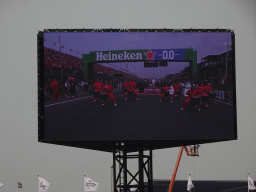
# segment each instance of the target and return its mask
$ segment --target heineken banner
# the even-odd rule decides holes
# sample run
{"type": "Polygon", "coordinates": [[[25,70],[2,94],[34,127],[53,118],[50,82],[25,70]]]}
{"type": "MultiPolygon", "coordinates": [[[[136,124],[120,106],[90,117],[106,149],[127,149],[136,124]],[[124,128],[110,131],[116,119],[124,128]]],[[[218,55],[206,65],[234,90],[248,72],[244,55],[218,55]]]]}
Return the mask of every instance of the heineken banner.
{"type": "Polygon", "coordinates": [[[94,57],[95,61],[123,61],[144,60],[192,60],[193,58],[193,50],[191,49],[145,49],[143,50],[125,50],[111,51],[107,51],[91,52],[91,54],[95,56],[94,57]]]}
{"type": "Polygon", "coordinates": [[[130,50],[110,51],[106,51],[92,52],[92,54],[95,54],[95,60],[98,61],[122,61],[143,60],[181,60],[192,59],[191,56],[193,57],[191,54],[192,49],[142,49],[140,50],[130,50]]]}
{"type": "Polygon", "coordinates": [[[83,54],[83,67],[84,77],[87,82],[89,80],[88,75],[89,71],[88,66],[88,62],[100,63],[109,62],[126,62],[149,61],[157,60],[162,61],[171,61],[169,62],[180,61],[189,62],[190,64],[190,71],[191,79],[196,79],[197,71],[197,51],[195,51],[191,48],[182,49],[176,48],[178,49],[141,49],[119,50],[108,50],[96,51],[92,51],[88,54],[83,54]]]}

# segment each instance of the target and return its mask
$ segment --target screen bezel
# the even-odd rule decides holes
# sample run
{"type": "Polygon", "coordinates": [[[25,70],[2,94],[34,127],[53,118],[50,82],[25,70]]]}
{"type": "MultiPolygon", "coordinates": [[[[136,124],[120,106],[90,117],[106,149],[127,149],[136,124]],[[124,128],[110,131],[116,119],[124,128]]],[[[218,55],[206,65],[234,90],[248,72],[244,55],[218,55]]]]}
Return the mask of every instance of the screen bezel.
{"type": "Polygon", "coordinates": [[[38,141],[44,143],[54,144],[82,148],[97,150],[101,151],[112,152],[116,150],[124,149],[131,152],[134,151],[138,151],[139,148],[143,148],[145,150],[154,149],[158,149],[198,144],[211,143],[225,141],[230,141],[228,140],[215,139],[185,140],[120,140],[108,140],[86,141],[65,141],[57,140],[59,141],[47,140],[45,137],[44,106],[44,94],[43,90],[44,84],[44,33],[53,32],[107,32],[119,32],[123,33],[132,32],[174,32],[178,33],[187,32],[200,32],[204,33],[215,32],[227,32],[231,33],[232,51],[232,67],[233,99],[233,106],[234,128],[234,139],[229,140],[237,140],[237,119],[236,96],[236,87],[235,64],[235,36],[234,31],[226,29],[184,29],[180,30],[174,29],[114,29],[47,29],[49,30],[39,31],[37,37],[38,49],[37,47],[38,55],[38,141]]]}

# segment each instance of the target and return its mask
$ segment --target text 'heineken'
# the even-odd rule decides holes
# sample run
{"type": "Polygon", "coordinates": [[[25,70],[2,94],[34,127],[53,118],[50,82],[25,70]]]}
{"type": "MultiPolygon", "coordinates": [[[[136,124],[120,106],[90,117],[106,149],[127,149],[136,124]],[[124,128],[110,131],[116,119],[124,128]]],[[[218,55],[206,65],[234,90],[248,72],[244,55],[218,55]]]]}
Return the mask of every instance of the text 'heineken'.
{"type": "Polygon", "coordinates": [[[103,52],[96,52],[96,59],[97,61],[102,60],[136,60],[134,59],[138,60],[142,60],[143,59],[142,57],[142,53],[127,53],[125,50],[124,53],[115,54],[110,52],[107,53],[109,54],[103,54],[103,52]]]}

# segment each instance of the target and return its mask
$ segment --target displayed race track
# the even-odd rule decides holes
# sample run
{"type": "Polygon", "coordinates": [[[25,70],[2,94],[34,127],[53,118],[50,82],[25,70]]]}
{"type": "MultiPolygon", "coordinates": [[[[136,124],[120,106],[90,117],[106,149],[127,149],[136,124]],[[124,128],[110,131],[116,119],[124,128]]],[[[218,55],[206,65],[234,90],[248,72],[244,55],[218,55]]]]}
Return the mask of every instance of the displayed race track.
{"type": "Polygon", "coordinates": [[[217,104],[210,103],[208,108],[200,104],[201,110],[199,113],[196,108],[189,103],[182,112],[181,107],[185,98],[174,97],[173,103],[167,98],[163,98],[162,102],[159,102],[160,98],[160,94],[145,95],[147,94],[138,94],[139,100],[134,97],[126,100],[121,95],[122,91],[117,91],[113,93],[117,103],[116,107],[109,98],[105,106],[101,106],[102,102],[99,101],[95,102],[88,96],[77,99],[64,100],[64,102],[45,104],[45,139],[54,140],[61,140],[65,139],[69,141],[82,140],[107,140],[111,139],[118,140],[136,140],[140,139],[145,140],[173,139],[177,140],[196,139],[234,139],[234,125],[233,106],[225,103],[217,102],[217,104]]]}

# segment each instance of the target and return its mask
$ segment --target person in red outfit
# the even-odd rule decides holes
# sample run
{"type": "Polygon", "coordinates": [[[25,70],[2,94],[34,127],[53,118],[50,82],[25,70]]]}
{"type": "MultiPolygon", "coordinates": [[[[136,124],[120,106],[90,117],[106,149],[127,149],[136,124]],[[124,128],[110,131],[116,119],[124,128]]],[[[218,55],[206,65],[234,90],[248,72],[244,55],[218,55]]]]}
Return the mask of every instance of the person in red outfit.
{"type": "MultiPolygon", "coordinates": [[[[181,108],[182,111],[188,103],[191,102],[191,98],[197,95],[198,93],[198,91],[194,88],[196,87],[192,86],[191,89],[186,92],[186,93],[188,96],[184,102],[181,108]]],[[[200,110],[199,106],[198,105],[197,108],[199,112],[200,110]]]]}
{"type": "Polygon", "coordinates": [[[205,87],[205,92],[207,96],[211,91],[212,89],[213,91],[213,89],[210,84],[211,83],[207,83],[207,85],[205,87]]]}
{"type": "Polygon", "coordinates": [[[125,80],[123,83],[123,92],[121,96],[123,97],[126,93],[127,96],[128,84],[128,82],[125,80]]]}
{"type": "MultiPolygon", "coordinates": [[[[110,82],[106,82],[106,85],[103,86],[103,91],[104,89],[108,97],[110,97],[110,98],[114,104],[114,106],[116,106],[116,102],[114,97],[113,94],[112,90],[115,88],[111,87],[113,86],[108,83],[110,82]]],[[[105,104],[105,101],[104,100],[102,106],[106,105],[105,104]]]]}
{"type": "MultiPolygon", "coordinates": [[[[103,90],[103,84],[101,81],[100,82],[98,78],[97,80],[92,86],[94,89],[94,91],[100,93],[98,94],[102,94],[103,93],[102,88],[103,90]]],[[[98,99],[96,95],[94,95],[94,101],[92,102],[96,102],[98,99]]]]}
{"type": "Polygon", "coordinates": [[[72,78],[70,82],[70,87],[71,97],[74,97],[76,90],[75,78],[72,78]]]}
{"type": "Polygon", "coordinates": [[[205,86],[203,86],[203,83],[201,83],[197,86],[196,90],[198,91],[198,95],[197,96],[201,98],[202,95],[204,95],[205,86]]]}
{"type": "Polygon", "coordinates": [[[211,83],[207,83],[207,85],[205,87],[205,93],[206,95],[211,97],[212,99],[212,101],[215,105],[216,103],[214,99],[214,94],[211,93],[211,92],[213,89],[211,85],[209,84],[211,83]]]}
{"type": "Polygon", "coordinates": [[[197,86],[196,90],[198,91],[198,97],[202,99],[201,100],[206,107],[208,107],[208,102],[207,104],[208,97],[207,99],[208,94],[206,90],[207,85],[206,87],[204,82],[204,84],[202,83],[201,83],[197,86]]]}
{"type": "Polygon", "coordinates": [[[68,82],[65,83],[65,85],[67,89],[67,98],[70,98],[68,97],[72,95],[72,77],[68,77],[68,82]]]}
{"type": "MultiPolygon", "coordinates": [[[[166,81],[165,86],[161,87],[161,90],[163,90],[163,92],[161,96],[160,103],[164,97],[166,92],[169,92],[170,88],[167,83],[166,81]]],[[[172,102],[171,96],[169,96],[170,101],[172,102]]]]}
{"type": "MultiPolygon", "coordinates": [[[[133,91],[134,95],[135,95],[137,100],[138,100],[138,96],[135,90],[135,89],[137,86],[137,84],[132,80],[131,79],[128,83],[128,91],[133,91]]],[[[127,93],[125,100],[129,99],[128,98],[128,95],[127,93]]]]}
{"type": "MultiPolygon", "coordinates": [[[[173,98],[177,91],[180,91],[180,84],[177,82],[175,82],[175,84],[173,86],[174,89],[173,94],[171,97],[171,100],[173,98]]],[[[182,99],[181,94],[179,94],[180,99],[182,99]]]]}
{"type": "Polygon", "coordinates": [[[60,99],[59,86],[59,82],[55,79],[51,82],[51,86],[53,89],[53,95],[52,93],[53,100],[57,98],[58,99],[60,99]]]}

